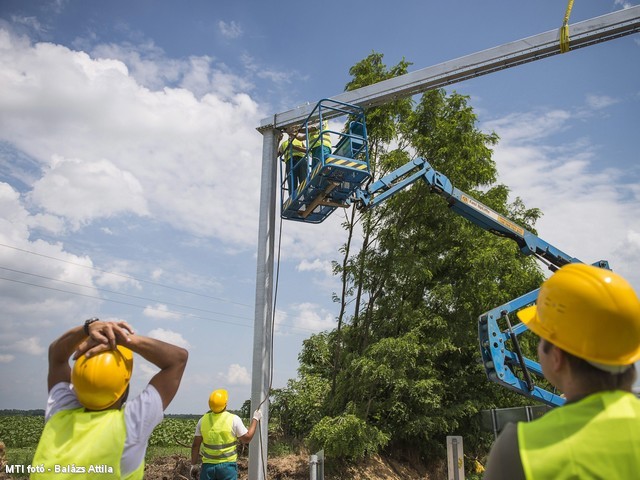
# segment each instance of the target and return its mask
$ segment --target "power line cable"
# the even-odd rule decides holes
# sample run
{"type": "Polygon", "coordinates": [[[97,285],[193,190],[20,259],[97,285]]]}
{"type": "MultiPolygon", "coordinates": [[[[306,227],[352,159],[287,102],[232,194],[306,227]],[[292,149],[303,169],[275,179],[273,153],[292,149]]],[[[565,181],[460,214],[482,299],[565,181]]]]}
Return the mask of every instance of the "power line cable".
{"type": "Polygon", "coordinates": [[[252,319],[249,317],[208,310],[159,299],[157,299],[120,292],[90,285],[84,285],[79,283],[62,280],[42,275],[27,272],[6,267],[0,266],[0,269],[12,272],[35,277],[43,279],[66,284],[100,291],[113,294],[127,297],[170,305],[181,308],[189,309],[217,315],[223,315],[245,319],[252,319]]]}
{"type": "MultiPolygon", "coordinates": [[[[5,277],[0,276],[0,280],[4,280],[10,282],[59,292],[98,300],[108,302],[124,305],[146,310],[156,311],[165,314],[169,314],[227,324],[235,326],[239,326],[252,328],[254,325],[226,321],[194,314],[183,312],[159,309],[127,302],[72,291],[33,283],[5,277]]],[[[284,325],[296,330],[303,332],[308,332],[315,333],[315,330],[309,329],[292,324],[282,323],[284,325]]],[[[242,319],[251,320],[251,318],[231,314],[214,312],[205,310],[205,312],[238,318],[242,319]]]]}
{"type": "MultiPolygon", "coordinates": [[[[281,215],[280,220],[278,240],[278,247],[276,265],[276,274],[274,287],[273,306],[270,320],[271,324],[270,347],[269,352],[270,358],[269,362],[270,366],[269,379],[269,384],[265,398],[259,403],[258,410],[268,399],[272,390],[274,366],[274,343],[275,317],[278,294],[279,278],[280,267],[281,245],[283,220],[281,215]]],[[[264,447],[262,440],[262,434],[259,435],[260,452],[263,468],[263,478],[267,479],[265,462],[264,447]]],[[[261,421],[259,423],[260,428],[262,428],[261,421]]]]}
{"type": "MultiPolygon", "coordinates": [[[[164,314],[170,313],[186,317],[197,318],[237,326],[252,327],[252,325],[215,319],[211,318],[184,312],[173,312],[127,302],[111,299],[106,299],[98,296],[65,290],[53,287],[41,285],[0,276],[0,280],[3,280],[16,283],[45,289],[79,296],[89,298],[105,301],[138,308],[151,310],[160,312],[164,314]]],[[[236,316],[239,318],[245,318],[249,320],[251,318],[236,316]]],[[[232,316],[227,314],[222,314],[226,316],[232,316]]]]}
{"type": "Polygon", "coordinates": [[[212,299],[251,308],[254,305],[238,302],[236,302],[226,299],[175,287],[145,279],[141,279],[133,276],[109,271],[67,260],[35,252],[10,245],[0,243],[0,246],[8,248],[25,253],[69,264],[83,268],[97,271],[103,273],[112,275],[139,282],[153,285],[193,295],[212,299]]]}

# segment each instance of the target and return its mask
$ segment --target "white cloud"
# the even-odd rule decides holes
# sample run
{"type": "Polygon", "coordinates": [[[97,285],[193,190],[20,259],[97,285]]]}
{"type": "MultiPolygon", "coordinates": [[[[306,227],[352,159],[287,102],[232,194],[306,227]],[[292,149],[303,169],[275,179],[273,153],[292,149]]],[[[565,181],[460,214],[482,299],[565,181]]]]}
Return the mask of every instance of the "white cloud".
{"type": "Polygon", "coordinates": [[[220,375],[224,383],[231,385],[249,385],[251,382],[251,376],[246,368],[238,364],[231,364],[228,368],[227,372],[220,375]]]}
{"type": "Polygon", "coordinates": [[[176,80],[203,91],[199,96],[184,88],[165,88],[152,90],[139,84],[122,61],[110,58],[93,58],[85,53],[48,43],[31,44],[10,34],[0,29],[0,138],[40,163],[45,174],[36,183],[31,197],[33,209],[40,208],[64,218],[76,229],[98,220],[127,214],[146,215],[197,236],[217,238],[236,247],[250,247],[255,243],[258,208],[261,150],[261,136],[255,129],[263,115],[254,101],[239,90],[244,84],[224,70],[214,70],[207,59],[196,59],[177,68],[176,80]]]}
{"type": "Polygon", "coordinates": [[[9,363],[15,359],[15,356],[10,354],[0,354],[0,363],[9,363]]]}
{"type": "Polygon", "coordinates": [[[563,110],[551,110],[547,111],[541,111],[518,113],[513,113],[501,118],[490,121],[486,124],[487,130],[494,130],[499,133],[501,140],[501,145],[505,143],[528,142],[546,137],[552,132],[557,133],[570,128],[568,121],[571,117],[571,113],[563,110]]]}
{"type": "Polygon", "coordinates": [[[637,233],[640,229],[640,220],[628,213],[639,209],[638,179],[631,174],[611,168],[602,168],[603,163],[597,155],[597,149],[583,140],[554,146],[545,138],[553,133],[570,128],[575,117],[570,111],[555,111],[515,114],[483,125],[484,130],[495,130],[502,139],[493,152],[497,163],[501,181],[510,187],[512,195],[521,197],[527,207],[539,207],[544,215],[537,223],[536,227],[541,238],[568,254],[588,263],[603,259],[609,260],[611,267],[629,279],[636,288],[640,287],[640,252],[637,246],[637,233]],[[545,132],[541,125],[554,126],[545,132]]]}
{"type": "Polygon", "coordinates": [[[27,27],[28,29],[38,33],[46,33],[46,29],[40,22],[36,17],[30,16],[25,16],[11,15],[11,22],[17,25],[21,25],[27,27]]]}
{"type": "Polygon", "coordinates": [[[128,288],[132,288],[136,290],[141,290],[142,286],[140,282],[127,273],[134,269],[134,265],[129,262],[120,260],[113,260],[106,265],[104,270],[97,271],[95,281],[98,286],[116,290],[123,290],[128,288]]]}
{"type": "Polygon", "coordinates": [[[239,38],[243,33],[241,26],[234,21],[227,22],[220,20],[218,23],[219,30],[224,37],[231,39],[239,38]]]}
{"type": "Polygon", "coordinates": [[[592,95],[587,95],[586,101],[588,106],[594,109],[599,110],[610,106],[615,104],[619,102],[619,100],[615,98],[605,95],[596,95],[590,94],[592,95]]]}
{"type": "Polygon", "coordinates": [[[614,4],[617,6],[621,6],[624,10],[633,6],[633,3],[632,3],[627,0],[614,0],[614,4]]]}
{"type": "Polygon", "coordinates": [[[168,305],[161,304],[157,304],[153,306],[146,306],[143,312],[143,315],[150,318],[166,320],[168,319],[173,320],[180,318],[179,314],[169,311],[168,305]]]}
{"type": "Polygon", "coordinates": [[[161,268],[158,268],[154,269],[151,275],[151,278],[154,280],[158,280],[162,277],[164,273],[162,269],[161,268]]]}
{"type": "Polygon", "coordinates": [[[127,171],[121,170],[108,160],[86,161],[79,159],[65,159],[54,155],[51,166],[33,186],[31,200],[35,203],[43,206],[48,212],[67,219],[75,231],[87,223],[103,217],[110,217],[125,213],[129,213],[143,216],[148,214],[147,206],[140,183],[127,171]]]}
{"type": "Polygon", "coordinates": [[[148,334],[149,337],[157,339],[186,349],[190,348],[189,342],[179,333],[161,328],[152,329],[148,334]]]}
{"type": "MultiPolygon", "coordinates": [[[[335,327],[335,314],[323,308],[319,305],[312,303],[292,304],[288,310],[291,314],[284,317],[283,320],[290,318],[288,323],[293,325],[295,329],[298,328],[315,333],[331,329],[335,327]]],[[[285,329],[285,325],[279,324],[277,329],[280,331],[285,329]]]]}
{"type": "Polygon", "coordinates": [[[142,390],[149,381],[159,370],[157,366],[149,362],[140,356],[134,356],[134,367],[132,379],[132,384],[136,385],[135,391],[142,390]]]}
{"type": "Polygon", "coordinates": [[[67,253],[61,243],[49,243],[43,240],[30,241],[30,227],[34,225],[42,225],[44,216],[33,216],[24,208],[19,193],[6,183],[0,183],[0,265],[4,268],[0,269],[0,298],[3,308],[3,320],[0,324],[0,338],[4,337],[26,318],[30,318],[30,324],[34,326],[50,325],[59,319],[65,323],[74,318],[83,318],[84,312],[95,310],[97,300],[75,296],[69,293],[73,292],[94,296],[98,295],[93,284],[92,261],[88,258],[67,253]]]}
{"type": "Polygon", "coordinates": [[[26,353],[30,355],[39,355],[43,354],[47,350],[40,344],[40,340],[36,337],[30,337],[26,338],[23,338],[13,343],[11,350],[22,353],[26,353]]]}
{"type": "Polygon", "coordinates": [[[332,267],[331,260],[326,259],[324,260],[317,258],[311,261],[307,259],[302,260],[297,267],[297,270],[303,272],[307,271],[318,272],[322,272],[328,275],[332,275],[332,267]]]}

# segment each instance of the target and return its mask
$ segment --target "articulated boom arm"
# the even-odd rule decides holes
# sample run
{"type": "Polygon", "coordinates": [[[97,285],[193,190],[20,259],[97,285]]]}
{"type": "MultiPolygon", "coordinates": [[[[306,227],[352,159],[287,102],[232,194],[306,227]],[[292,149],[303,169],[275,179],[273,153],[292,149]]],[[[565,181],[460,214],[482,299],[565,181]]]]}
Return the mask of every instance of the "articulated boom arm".
{"type": "MultiPolygon", "coordinates": [[[[433,192],[444,198],[452,210],[482,228],[500,236],[508,237],[515,241],[524,255],[534,255],[548,265],[552,271],[568,263],[580,262],[580,260],[565,253],[453,186],[447,177],[433,169],[427,161],[421,158],[417,158],[371,184],[365,189],[356,189],[352,201],[359,208],[365,209],[374,207],[420,179],[426,182],[433,192]]],[[[560,396],[534,385],[530,372],[542,377],[540,365],[536,362],[522,356],[517,337],[528,329],[521,322],[512,327],[509,317],[510,314],[535,301],[538,293],[537,289],[481,315],[478,324],[481,355],[484,367],[489,379],[528,397],[536,399],[552,406],[560,405],[565,401],[560,396]],[[499,327],[499,321],[507,327],[503,330],[499,327]],[[514,369],[520,370],[520,377],[514,373],[514,369]],[[508,342],[513,350],[509,350],[508,342]]],[[[604,268],[609,268],[607,261],[599,261],[595,265],[604,268]]]]}
{"type": "Polygon", "coordinates": [[[376,206],[399,191],[422,179],[431,187],[432,191],[443,197],[449,204],[452,210],[484,229],[500,236],[504,236],[514,240],[525,255],[534,255],[545,260],[550,265],[550,269],[554,270],[565,264],[579,261],[554,247],[527,230],[521,227],[465,193],[454,187],[447,177],[434,169],[427,161],[421,158],[417,158],[371,184],[366,190],[356,190],[355,195],[356,205],[362,208],[368,208],[376,206]]]}

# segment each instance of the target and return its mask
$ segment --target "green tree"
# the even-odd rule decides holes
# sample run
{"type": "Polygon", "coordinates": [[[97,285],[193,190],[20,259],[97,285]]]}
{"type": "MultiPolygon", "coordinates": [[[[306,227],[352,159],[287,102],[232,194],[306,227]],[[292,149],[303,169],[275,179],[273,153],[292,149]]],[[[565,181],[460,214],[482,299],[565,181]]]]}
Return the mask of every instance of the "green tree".
{"type": "MultiPolygon", "coordinates": [[[[477,315],[539,286],[543,276],[534,258],[522,256],[515,242],[490,234],[449,210],[445,201],[420,182],[400,192],[376,208],[361,215],[354,210],[343,224],[348,237],[340,252],[343,259],[334,263],[334,271],[342,280],[341,292],[333,297],[339,305],[336,329],[306,341],[300,356],[300,377],[289,392],[305,395],[304,382],[324,385],[325,397],[314,397],[313,418],[319,422],[309,438],[316,440],[331,438],[343,428],[362,433],[361,421],[378,441],[366,443],[359,439],[354,451],[370,453],[387,444],[386,449],[418,453],[424,458],[442,454],[446,435],[461,434],[471,451],[487,448],[490,437],[479,432],[477,414],[484,408],[527,404],[524,398],[486,381],[477,346],[477,315]]],[[[508,187],[496,183],[497,171],[491,155],[498,136],[478,130],[476,116],[466,96],[437,90],[424,93],[415,103],[409,98],[366,111],[372,168],[377,178],[420,155],[450,179],[454,185],[504,215],[531,230],[541,211],[526,208],[520,199],[508,202],[508,187]]],[[[389,70],[383,63],[381,54],[373,53],[349,70],[353,78],[346,88],[357,88],[405,73],[409,64],[404,60],[389,70]]],[[[311,400],[297,400],[300,416],[311,400]]],[[[308,435],[312,425],[297,430],[298,434],[308,435]]],[[[342,451],[343,456],[352,456],[352,451],[342,451]]]]}
{"type": "Polygon", "coordinates": [[[329,379],[313,374],[302,374],[299,379],[290,379],[285,388],[272,391],[273,401],[271,408],[272,420],[276,421],[281,432],[285,436],[302,439],[308,434],[312,427],[323,418],[323,405],[329,391],[329,379]]]}

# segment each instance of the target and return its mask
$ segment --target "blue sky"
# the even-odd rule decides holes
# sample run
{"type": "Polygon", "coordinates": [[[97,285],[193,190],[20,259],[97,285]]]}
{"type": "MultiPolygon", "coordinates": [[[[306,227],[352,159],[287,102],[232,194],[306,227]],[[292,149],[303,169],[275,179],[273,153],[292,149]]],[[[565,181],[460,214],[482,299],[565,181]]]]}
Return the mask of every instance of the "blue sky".
{"type": "MultiPolygon", "coordinates": [[[[373,51],[383,53],[389,66],[405,57],[415,70],[560,27],[567,3],[547,0],[536,2],[409,1],[386,3],[328,1],[315,4],[286,1],[38,1],[0,0],[0,299],[0,408],[43,408],[46,400],[46,348],[61,332],[91,316],[129,321],[139,332],[187,346],[192,354],[180,390],[168,412],[200,413],[212,388],[228,387],[233,409],[250,397],[258,214],[262,136],[255,130],[264,117],[343,92],[350,67],[373,51]]],[[[637,34],[453,85],[447,88],[469,96],[483,130],[496,132],[502,138],[494,153],[501,179],[529,207],[540,207],[545,214],[537,226],[541,238],[588,263],[604,257],[640,291],[640,173],[639,169],[640,39],[637,34]]],[[[274,387],[281,387],[296,374],[299,346],[312,333],[333,327],[337,310],[330,300],[339,283],[329,273],[344,237],[338,213],[321,225],[284,224],[274,354],[274,387]]],[[[570,23],[599,16],[639,2],[575,1],[570,23]]],[[[133,390],[140,388],[155,371],[146,361],[137,362],[133,390]]]]}

